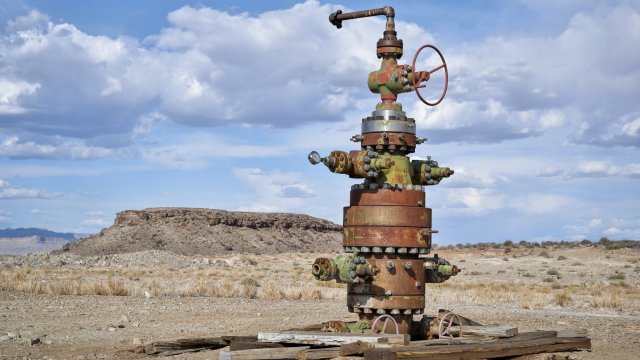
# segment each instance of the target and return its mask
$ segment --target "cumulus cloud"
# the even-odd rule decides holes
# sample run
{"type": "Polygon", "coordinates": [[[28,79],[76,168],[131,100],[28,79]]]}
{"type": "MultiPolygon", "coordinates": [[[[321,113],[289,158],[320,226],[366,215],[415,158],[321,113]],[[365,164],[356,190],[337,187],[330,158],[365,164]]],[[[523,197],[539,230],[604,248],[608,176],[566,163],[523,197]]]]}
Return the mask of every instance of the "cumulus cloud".
{"type": "Polygon", "coordinates": [[[470,214],[480,214],[485,213],[503,208],[505,200],[505,196],[496,192],[492,189],[485,188],[485,189],[470,187],[451,189],[447,191],[447,207],[460,212],[470,214]]]}
{"type": "Polygon", "coordinates": [[[273,211],[300,212],[300,208],[308,199],[317,196],[310,185],[301,181],[301,174],[292,172],[284,172],[277,170],[267,171],[257,168],[237,168],[232,171],[234,175],[240,181],[246,184],[252,189],[255,194],[254,200],[250,204],[246,204],[240,207],[240,210],[255,211],[273,211]]]}
{"type": "MultiPolygon", "coordinates": [[[[505,183],[510,181],[507,177],[491,173],[485,169],[465,166],[452,166],[455,172],[455,174],[442,182],[440,186],[451,188],[488,188],[493,187],[499,183],[505,183]]],[[[412,157],[412,159],[421,159],[418,157],[412,157]]]]}
{"type": "Polygon", "coordinates": [[[90,218],[82,221],[83,224],[89,226],[93,228],[102,228],[110,226],[112,224],[105,220],[100,218],[90,218]]]}
{"type": "Polygon", "coordinates": [[[9,223],[11,220],[10,213],[4,210],[0,209],[0,222],[7,223],[9,223]]]}
{"type": "MultiPolygon", "coordinates": [[[[348,29],[338,30],[327,24],[326,17],[336,6],[310,1],[284,9],[251,16],[245,13],[234,15],[208,7],[183,7],[168,14],[168,27],[146,39],[89,35],[71,24],[56,22],[36,10],[9,22],[0,41],[2,56],[0,71],[0,156],[16,159],[90,159],[139,156],[148,161],[179,168],[205,167],[206,161],[194,158],[182,145],[166,145],[139,151],[136,146],[160,122],[171,122],[190,127],[208,127],[231,124],[248,126],[295,127],[307,122],[342,122],[346,111],[374,99],[362,84],[369,70],[380,66],[371,51],[383,27],[383,19],[371,18],[349,23],[348,29]]],[[[640,116],[635,105],[638,94],[640,51],[634,45],[640,37],[640,15],[636,5],[623,3],[599,6],[573,16],[563,31],[552,36],[500,37],[444,49],[451,72],[450,96],[441,105],[431,110],[409,99],[406,109],[429,134],[433,142],[493,142],[537,136],[568,125],[576,127],[571,141],[602,145],[639,146],[640,116]]],[[[410,47],[435,40],[420,26],[399,21],[397,27],[410,53],[410,47]]],[[[436,91],[435,79],[426,92],[436,91]]],[[[419,67],[429,67],[428,58],[419,67]]]]}
{"type": "MultiPolygon", "coordinates": [[[[57,23],[35,10],[10,22],[0,41],[3,67],[0,71],[0,119],[0,127],[10,135],[28,133],[36,139],[20,146],[19,141],[8,143],[7,156],[89,158],[111,156],[110,148],[125,147],[148,133],[155,122],[168,120],[187,126],[214,126],[232,123],[252,125],[259,124],[277,127],[289,127],[312,121],[340,122],[344,110],[366,91],[362,85],[368,70],[378,66],[371,49],[384,27],[383,19],[367,19],[349,24],[349,31],[339,31],[327,24],[326,15],[333,10],[332,6],[309,1],[284,10],[266,12],[254,17],[245,13],[234,15],[207,7],[183,7],[168,14],[169,27],[141,42],[127,37],[113,38],[86,34],[72,24],[57,23]],[[52,135],[86,140],[86,144],[66,140],[67,148],[55,149],[49,144],[42,144],[42,139],[52,135]]],[[[398,23],[406,41],[415,42],[431,39],[427,33],[415,25],[398,23]]]]}
{"type": "Polygon", "coordinates": [[[561,176],[568,179],[587,177],[619,177],[640,178],[640,163],[633,163],[618,165],[614,164],[612,161],[604,160],[581,160],[567,170],[563,170],[552,166],[545,168],[538,173],[538,176],[545,177],[552,177],[561,176]]]}
{"type": "Polygon", "coordinates": [[[561,33],[551,36],[526,36],[496,37],[448,51],[448,62],[451,76],[449,98],[438,107],[427,109],[420,106],[412,109],[421,128],[428,129],[434,142],[459,141],[498,142],[504,140],[535,136],[568,124],[577,129],[571,136],[572,142],[608,146],[613,145],[640,146],[640,115],[637,111],[637,100],[640,96],[640,90],[637,85],[640,81],[640,47],[634,45],[640,42],[640,7],[627,2],[599,5],[574,15],[561,33]]]}
{"type": "Polygon", "coordinates": [[[562,196],[551,194],[536,193],[523,196],[511,197],[508,201],[509,207],[516,209],[525,214],[542,215],[556,213],[566,208],[571,202],[569,198],[562,196]]]}
{"type": "Polygon", "coordinates": [[[92,146],[88,146],[84,142],[76,140],[69,140],[58,136],[54,137],[41,137],[39,141],[47,141],[39,143],[31,140],[25,140],[21,139],[17,136],[10,136],[1,140],[0,145],[0,157],[5,157],[11,159],[58,159],[81,160],[91,160],[115,156],[123,157],[127,155],[127,150],[116,150],[108,148],[92,146]]]}
{"type": "Polygon", "coordinates": [[[0,179],[0,199],[9,199],[32,198],[38,198],[47,199],[52,198],[58,196],[58,194],[49,192],[45,190],[33,188],[29,188],[19,187],[11,185],[7,180],[0,179]]]}
{"type": "Polygon", "coordinates": [[[636,239],[640,238],[640,219],[636,218],[627,219],[612,217],[607,217],[603,218],[595,218],[565,226],[564,230],[568,232],[572,238],[590,238],[596,240],[603,236],[613,239],[636,239]]]}
{"type": "Polygon", "coordinates": [[[265,145],[249,144],[242,140],[202,133],[198,133],[180,137],[176,136],[176,140],[172,143],[145,148],[141,150],[141,155],[143,159],[151,163],[162,165],[171,168],[188,170],[189,169],[198,169],[207,167],[211,160],[223,158],[257,158],[278,156],[286,153],[286,148],[283,146],[269,146],[265,145]]]}

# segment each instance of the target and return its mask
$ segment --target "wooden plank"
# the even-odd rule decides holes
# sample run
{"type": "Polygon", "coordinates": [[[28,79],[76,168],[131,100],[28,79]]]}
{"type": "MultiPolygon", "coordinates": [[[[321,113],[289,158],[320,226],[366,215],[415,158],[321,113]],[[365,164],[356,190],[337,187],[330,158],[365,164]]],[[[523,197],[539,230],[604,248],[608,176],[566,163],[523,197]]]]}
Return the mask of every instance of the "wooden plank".
{"type": "Polygon", "coordinates": [[[557,333],[554,331],[537,330],[537,331],[521,333],[511,338],[498,339],[501,341],[521,341],[533,339],[546,338],[553,338],[557,337],[557,333]]]}
{"type": "Polygon", "coordinates": [[[366,350],[374,348],[374,344],[360,341],[355,341],[357,342],[341,345],[340,348],[340,355],[345,356],[362,355],[366,350]]]}
{"type": "Polygon", "coordinates": [[[273,359],[296,359],[298,352],[303,351],[310,348],[307,346],[302,346],[300,347],[289,347],[266,349],[256,349],[233,351],[221,351],[219,359],[222,360],[250,360],[273,359]]]}
{"type": "Polygon", "coordinates": [[[409,346],[424,346],[445,345],[470,344],[483,343],[487,342],[487,339],[479,338],[474,338],[459,337],[451,339],[436,339],[426,340],[412,341],[409,346]]]}
{"type": "Polygon", "coordinates": [[[340,347],[330,347],[332,348],[308,349],[304,350],[297,353],[297,360],[312,360],[331,359],[340,356],[340,347]]]}
{"type": "Polygon", "coordinates": [[[257,341],[257,337],[256,335],[250,336],[232,336],[226,335],[228,336],[222,336],[221,339],[227,343],[228,344],[229,344],[236,341],[257,341]]]}
{"type": "Polygon", "coordinates": [[[212,338],[198,338],[180,339],[173,341],[161,341],[153,342],[145,347],[145,353],[150,354],[158,354],[170,351],[181,351],[198,349],[196,350],[215,349],[225,347],[229,344],[225,340],[219,337],[214,337],[212,338]]]}
{"type": "MultiPolygon", "coordinates": [[[[477,335],[502,338],[507,338],[512,337],[518,334],[518,328],[509,326],[462,326],[462,331],[464,335],[477,335]]],[[[460,326],[452,326],[450,330],[450,334],[456,335],[460,333],[460,326]]]]}
{"type": "Polygon", "coordinates": [[[404,334],[360,334],[338,333],[332,333],[309,331],[286,331],[274,333],[264,332],[258,333],[258,341],[265,342],[274,342],[298,344],[325,345],[338,346],[359,341],[371,343],[382,343],[402,345],[408,344],[410,340],[408,335],[404,334]]]}
{"type": "Polygon", "coordinates": [[[482,359],[525,355],[530,354],[577,350],[578,349],[590,349],[591,346],[589,338],[540,338],[520,341],[496,341],[477,344],[449,345],[420,347],[408,346],[386,349],[372,349],[365,351],[364,358],[374,360],[419,359],[455,360],[482,359]]]}
{"type": "Polygon", "coordinates": [[[340,356],[355,356],[353,355],[361,356],[366,350],[376,348],[389,348],[397,345],[384,344],[378,343],[369,343],[358,341],[354,343],[346,344],[340,346],[340,356]]]}
{"type": "Polygon", "coordinates": [[[230,343],[230,351],[245,350],[251,349],[270,348],[275,348],[286,347],[282,344],[278,343],[270,343],[254,341],[244,341],[240,340],[238,341],[234,341],[230,343]]]}
{"type": "Polygon", "coordinates": [[[556,332],[558,337],[587,337],[588,333],[587,329],[581,328],[549,328],[541,330],[544,331],[554,331],[556,332]]]}

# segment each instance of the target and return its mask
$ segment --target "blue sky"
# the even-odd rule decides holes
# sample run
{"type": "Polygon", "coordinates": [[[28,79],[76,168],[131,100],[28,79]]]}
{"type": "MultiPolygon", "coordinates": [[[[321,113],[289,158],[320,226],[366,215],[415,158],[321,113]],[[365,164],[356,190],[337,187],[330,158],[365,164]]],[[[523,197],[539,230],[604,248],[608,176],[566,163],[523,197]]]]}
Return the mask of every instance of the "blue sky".
{"type": "MultiPolygon", "coordinates": [[[[0,227],[41,227],[59,231],[91,233],[111,225],[117,211],[162,206],[204,207],[231,210],[300,212],[339,222],[353,180],[307,164],[307,152],[356,149],[348,138],[359,131],[360,119],[370,114],[377,100],[366,88],[366,74],[379,66],[374,46],[383,28],[383,18],[348,22],[338,31],[326,19],[335,8],[361,10],[361,2],[227,1],[0,1],[0,227]]],[[[395,6],[399,36],[405,42],[405,62],[424,42],[437,45],[448,59],[451,89],[441,106],[426,109],[412,93],[399,97],[409,115],[417,120],[419,134],[430,139],[414,155],[423,158],[429,155],[457,173],[437,186],[427,188],[427,204],[434,209],[434,227],[440,231],[435,241],[442,244],[494,241],[640,238],[640,105],[640,4],[629,1],[417,1],[367,2],[367,7],[395,6]]]]}

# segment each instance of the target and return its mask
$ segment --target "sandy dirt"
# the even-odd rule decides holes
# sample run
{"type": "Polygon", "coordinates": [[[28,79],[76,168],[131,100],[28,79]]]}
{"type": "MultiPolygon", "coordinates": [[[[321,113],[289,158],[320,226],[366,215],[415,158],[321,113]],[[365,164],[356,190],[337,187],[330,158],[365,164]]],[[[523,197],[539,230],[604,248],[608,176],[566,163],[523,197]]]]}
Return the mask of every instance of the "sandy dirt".
{"type": "MultiPolygon", "coordinates": [[[[321,300],[297,300],[235,297],[191,296],[160,295],[148,298],[138,293],[128,296],[117,296],[32,294],[9,289],[6,284],[0,284],[0,335],[19,335],[19,338],[0,340],[0,359],[144,359],[150,356],[131,353],[137,341],[145,344],[156,340],[173,340],[181,338],[230,335],[253,335],[261,331],[274,331],[314,324],[329,320],[356,320],[355,315],[348,313],[343,296],[325,297],[321,300]],[[27,345],[25,339],[40,338],[41,344],[27,345]]],[[[524,331],[553,328],[586,328],[592,341],[593,351],[572,353],[570,359],[640,359],[640,341],[639,252],[622,249],[611,252],[598,252],[593,249],[548,249],[548,255],[540,256],[540,248],[507,255],[500,251],[455,250],[440,252],[454,261],[464,259],[462,274],[445,284],[428,288],[426,314],[433,314],[442,306],[487,325],[513,325],[524,331]],[[552,303],[556,297],[543,292],[571,292],[571,301],[565,304],[552,303]],[[604,298],[614,291],[618,294],[614,304],[593,306],[597,298],[604,298]],[[488,293],[498,285],[503,286],[505,296],[488,293]],[[624,282],[607,279],[611,274],[625,274],[624,282]],[[593,287],[593,294],[579,289],[580,284],[593,287]],[[549,275],[550,269],[557,270],[560,275],[549,275]],[[539,299],[528,303],[525,298],[539,299]]],[[[260,283],[272,276],[294,282],[308,281],[307,269],[314,257],[306,254],[270,258],[269,265],[264,265],[265,278],[253,275],[260,283]]],[[[176,356],[175,359],[217,359],[218,350],[176,356]]],[[[38,264],[18,265],[20,261],[13,259],[9,268],[5,265],[5,272],[38,269],[38,264]]],[[[185,274],[201,268],[199,264],[184,268],[185,274]]],[[[334,294],[342,288],[321,288],[334,294]]],[[[74,267],[85,272],[86,264],[74,267]]],[[[228,261],[230,271],[234,271],[233,261],[228,261]]],[[[59,278],[67,272],[53,273],[59,278]]],[[[170,273],[179,279],[182,273],[170,273]]],[[[188,258],[190,265],[198,260],[188,258]]],[[[211,258],[211,267],[218,263],[211,258]]]]}

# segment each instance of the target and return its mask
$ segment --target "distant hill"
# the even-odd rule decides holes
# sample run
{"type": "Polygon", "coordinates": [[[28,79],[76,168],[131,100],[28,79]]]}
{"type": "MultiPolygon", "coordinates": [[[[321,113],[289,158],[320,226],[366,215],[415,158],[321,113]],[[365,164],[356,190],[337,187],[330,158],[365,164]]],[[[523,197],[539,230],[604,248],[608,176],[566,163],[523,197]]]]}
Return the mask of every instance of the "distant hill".
{"type": "Polygon", "coordinates": [[[153,208],[142,210],[129,210],[118,213],[114,225],[97,234],[66,245],[60,251],[67,251],[85,256],[102,255],[150,250],[164,250],[183,255],[216,255],[230,253],[274,254],[286,252],[336,252],[341,249],[342,227],[330,221],[300,214],[277,213],[237,212],[212,209],[192,208],[153,208]]]}
{"type": "Polygon", "coordinates": [[[79,237],[73,233],[63,233],[52,231],[46,229],[34,228],[8,228],[6,229],[0,229],[0,238],[20,238],[31,237],[35,236],[41,238],[50,238],[63,239],[69,241],[74,241],[79,237]]]}
{"type": "Polygon", "coordinates": [[[0,229],[0,255],[17,255],[31,253],[49,252],[53,250],[59,249],[68,244],[88,235],[85,234],[63,233],[37,228],[9,228],[5,229],[0,229]]]}
{"type": "Polygon", "coordinates": [[[20,255],[30,253],[37,253],[48,252],[59,249],[70,243],[69,241],[61,238],[49,238],[34,236],[30,236],[28,237],[0,237],[0,255],[20,255]]]}

